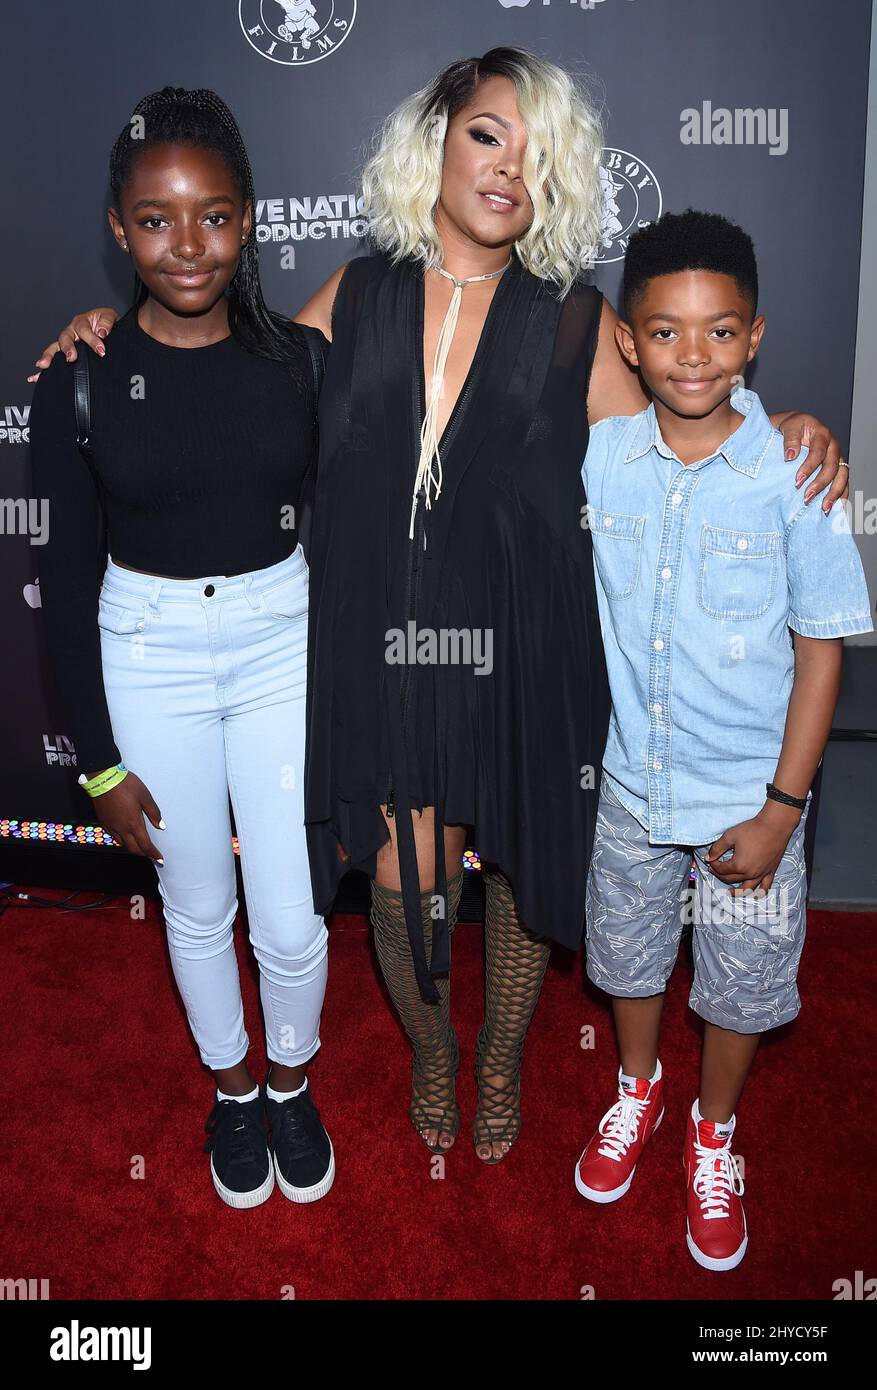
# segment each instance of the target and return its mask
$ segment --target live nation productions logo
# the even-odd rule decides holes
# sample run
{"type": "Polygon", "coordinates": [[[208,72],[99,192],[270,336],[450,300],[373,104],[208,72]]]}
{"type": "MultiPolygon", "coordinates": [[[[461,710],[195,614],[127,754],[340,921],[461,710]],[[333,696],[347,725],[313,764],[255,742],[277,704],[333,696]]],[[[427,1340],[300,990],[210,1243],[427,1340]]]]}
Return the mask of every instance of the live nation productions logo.
{"type": "Polygon", "coordinates": [[[356,18],[357,0],[239,0],[239,18],[244,35],[255,50],[272,61],[289,66],[301,66],[318,61],[335,51],[347,36],[356,18]]]}
{"type": "MultiPolygon", "coordinates": [[[[660,217],[662,209],[662,193],[655,174],[643,160],[628,151],[607,147],[603,151],[599,169],[603,206],[599,244],[596,262],[604,264],[623,260],[631,233],[660,217]]],[[[259,199],[257,203],[257,238],[260,243],[331,239],[361,239],[367,234],[368,226],[362,193],[349,192],[315,197],[279,197],[259,199]]]]}
{"type": "Polygon", "coordinates": [[[624,258],[630,236],[633,232],[655,220],[661,215],[662,205],[661,189],[654,173],[644,161],[627,151],[606,147],[603,152],[599,173],[603,196],[603,213],[599,251],[596,258],[598,263],[611,263],[624,258]]]}

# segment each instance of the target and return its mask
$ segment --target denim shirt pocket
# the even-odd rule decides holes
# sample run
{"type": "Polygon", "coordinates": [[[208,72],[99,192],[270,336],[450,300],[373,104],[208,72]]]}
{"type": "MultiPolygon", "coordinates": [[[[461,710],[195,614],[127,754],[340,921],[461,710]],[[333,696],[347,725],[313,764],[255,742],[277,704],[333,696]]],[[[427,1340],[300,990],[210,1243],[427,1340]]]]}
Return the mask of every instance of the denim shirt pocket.
{"type": "Polygon", "coordinates": [[[772,532],[757,532],[718,527],[704,523],[701,538],[698,589],[698,602],[704,612],[715,619],[752,620],[764,614],[772,603],[776,590],[781,534],[772,532]]]}
{"type": "Polygon", "coordinates": [[[588,516],[599,579],[608,598],[612,600],[625,599],[633,594],[638,583],[645,516],[631,515],[600,509],[588,504],[588,516]]]}

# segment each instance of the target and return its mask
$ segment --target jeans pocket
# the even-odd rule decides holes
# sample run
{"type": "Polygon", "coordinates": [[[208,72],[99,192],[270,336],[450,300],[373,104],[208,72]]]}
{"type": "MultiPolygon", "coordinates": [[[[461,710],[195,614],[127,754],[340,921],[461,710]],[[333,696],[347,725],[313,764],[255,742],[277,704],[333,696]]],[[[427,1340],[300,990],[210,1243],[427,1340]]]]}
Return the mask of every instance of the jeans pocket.
{"type": "Polygon", "coordinates": [[[717,619],[748,620],[762,616],[773,602],[777,580],[780,533],[743,531],[704,524],[701,539],[698,590],[698,603],[704,612],[717,619]]]}
{"type": "Polygon", "coordinates": [[[146,600],[115,595],[106,598],[102,592],[99,599],[97,622],[101,631],[115,635],[126,636],[144,632],[149,625],[150,613],[146,600]]]}
{"type": "Polygon", "coordinates": [[[282,581],[259,594],[260,608],[263,613],[272,618],[289,621],[304,616],[308,608],[308,576],[306,570],[282,581]]]}
{"type": "Polygon", "coordinates": [[[645,517],[603,510],[589,505],[587,513],[599,579],[608,598],[615,600],[629,597],[635,590],[638,580],[645,517]]]}

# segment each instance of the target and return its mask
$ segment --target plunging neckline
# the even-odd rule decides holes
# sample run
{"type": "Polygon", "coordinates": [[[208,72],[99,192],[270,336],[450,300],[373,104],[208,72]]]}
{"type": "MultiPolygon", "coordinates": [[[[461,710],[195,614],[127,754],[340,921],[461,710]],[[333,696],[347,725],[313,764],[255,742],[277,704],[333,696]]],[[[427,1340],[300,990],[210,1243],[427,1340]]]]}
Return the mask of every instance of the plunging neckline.
{"type": "MultiPolygon", "coordinates": [[[[438,442],[439,452],[450,443],[452,428],[457,425],[462,414],[462,407],[469,393],[482,358],[495,317],[495,308],[507,282],[521,268],[518,259],[513,254],[511,263],[500,278],[490,302],[470,365],[438,442]]],[[[414,267],[415,284],[414,291],[415,308],[414,319],[414,336],[417,347],[416,356],[414,409],[415,439],[419,439],[426,412],[426,402],[424,356],[425,300],[425,268],[417,262],[414,267]]]]}

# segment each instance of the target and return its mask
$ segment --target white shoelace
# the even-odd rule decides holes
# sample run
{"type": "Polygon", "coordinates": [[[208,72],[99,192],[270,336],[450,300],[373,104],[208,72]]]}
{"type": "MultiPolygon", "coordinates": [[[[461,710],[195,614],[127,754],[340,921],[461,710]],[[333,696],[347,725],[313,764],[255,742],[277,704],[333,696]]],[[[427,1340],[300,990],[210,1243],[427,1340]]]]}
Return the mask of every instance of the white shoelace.
{"type": "Polygon", "coordinates": [[[633,1142],[637,1139],[640,1122],[650,1101],[625,1094],[604,1116],[599,1125],[599,1133],[604,1136],[604,1141],[598,1148],[598,1153],[619,1162],[633,1142]]]}
{"type": "Polygon", "coordinates": [[[741,1197],[745,1191],[743,1180],[735,1158],[728,1147],[717,1149],[703,1146],[695,1139],[694,1145],[698,1160],[693,1179],[693,1189],[700,1202],[704,1219],[727,1218],[731,1192],[741,1197]]]}

